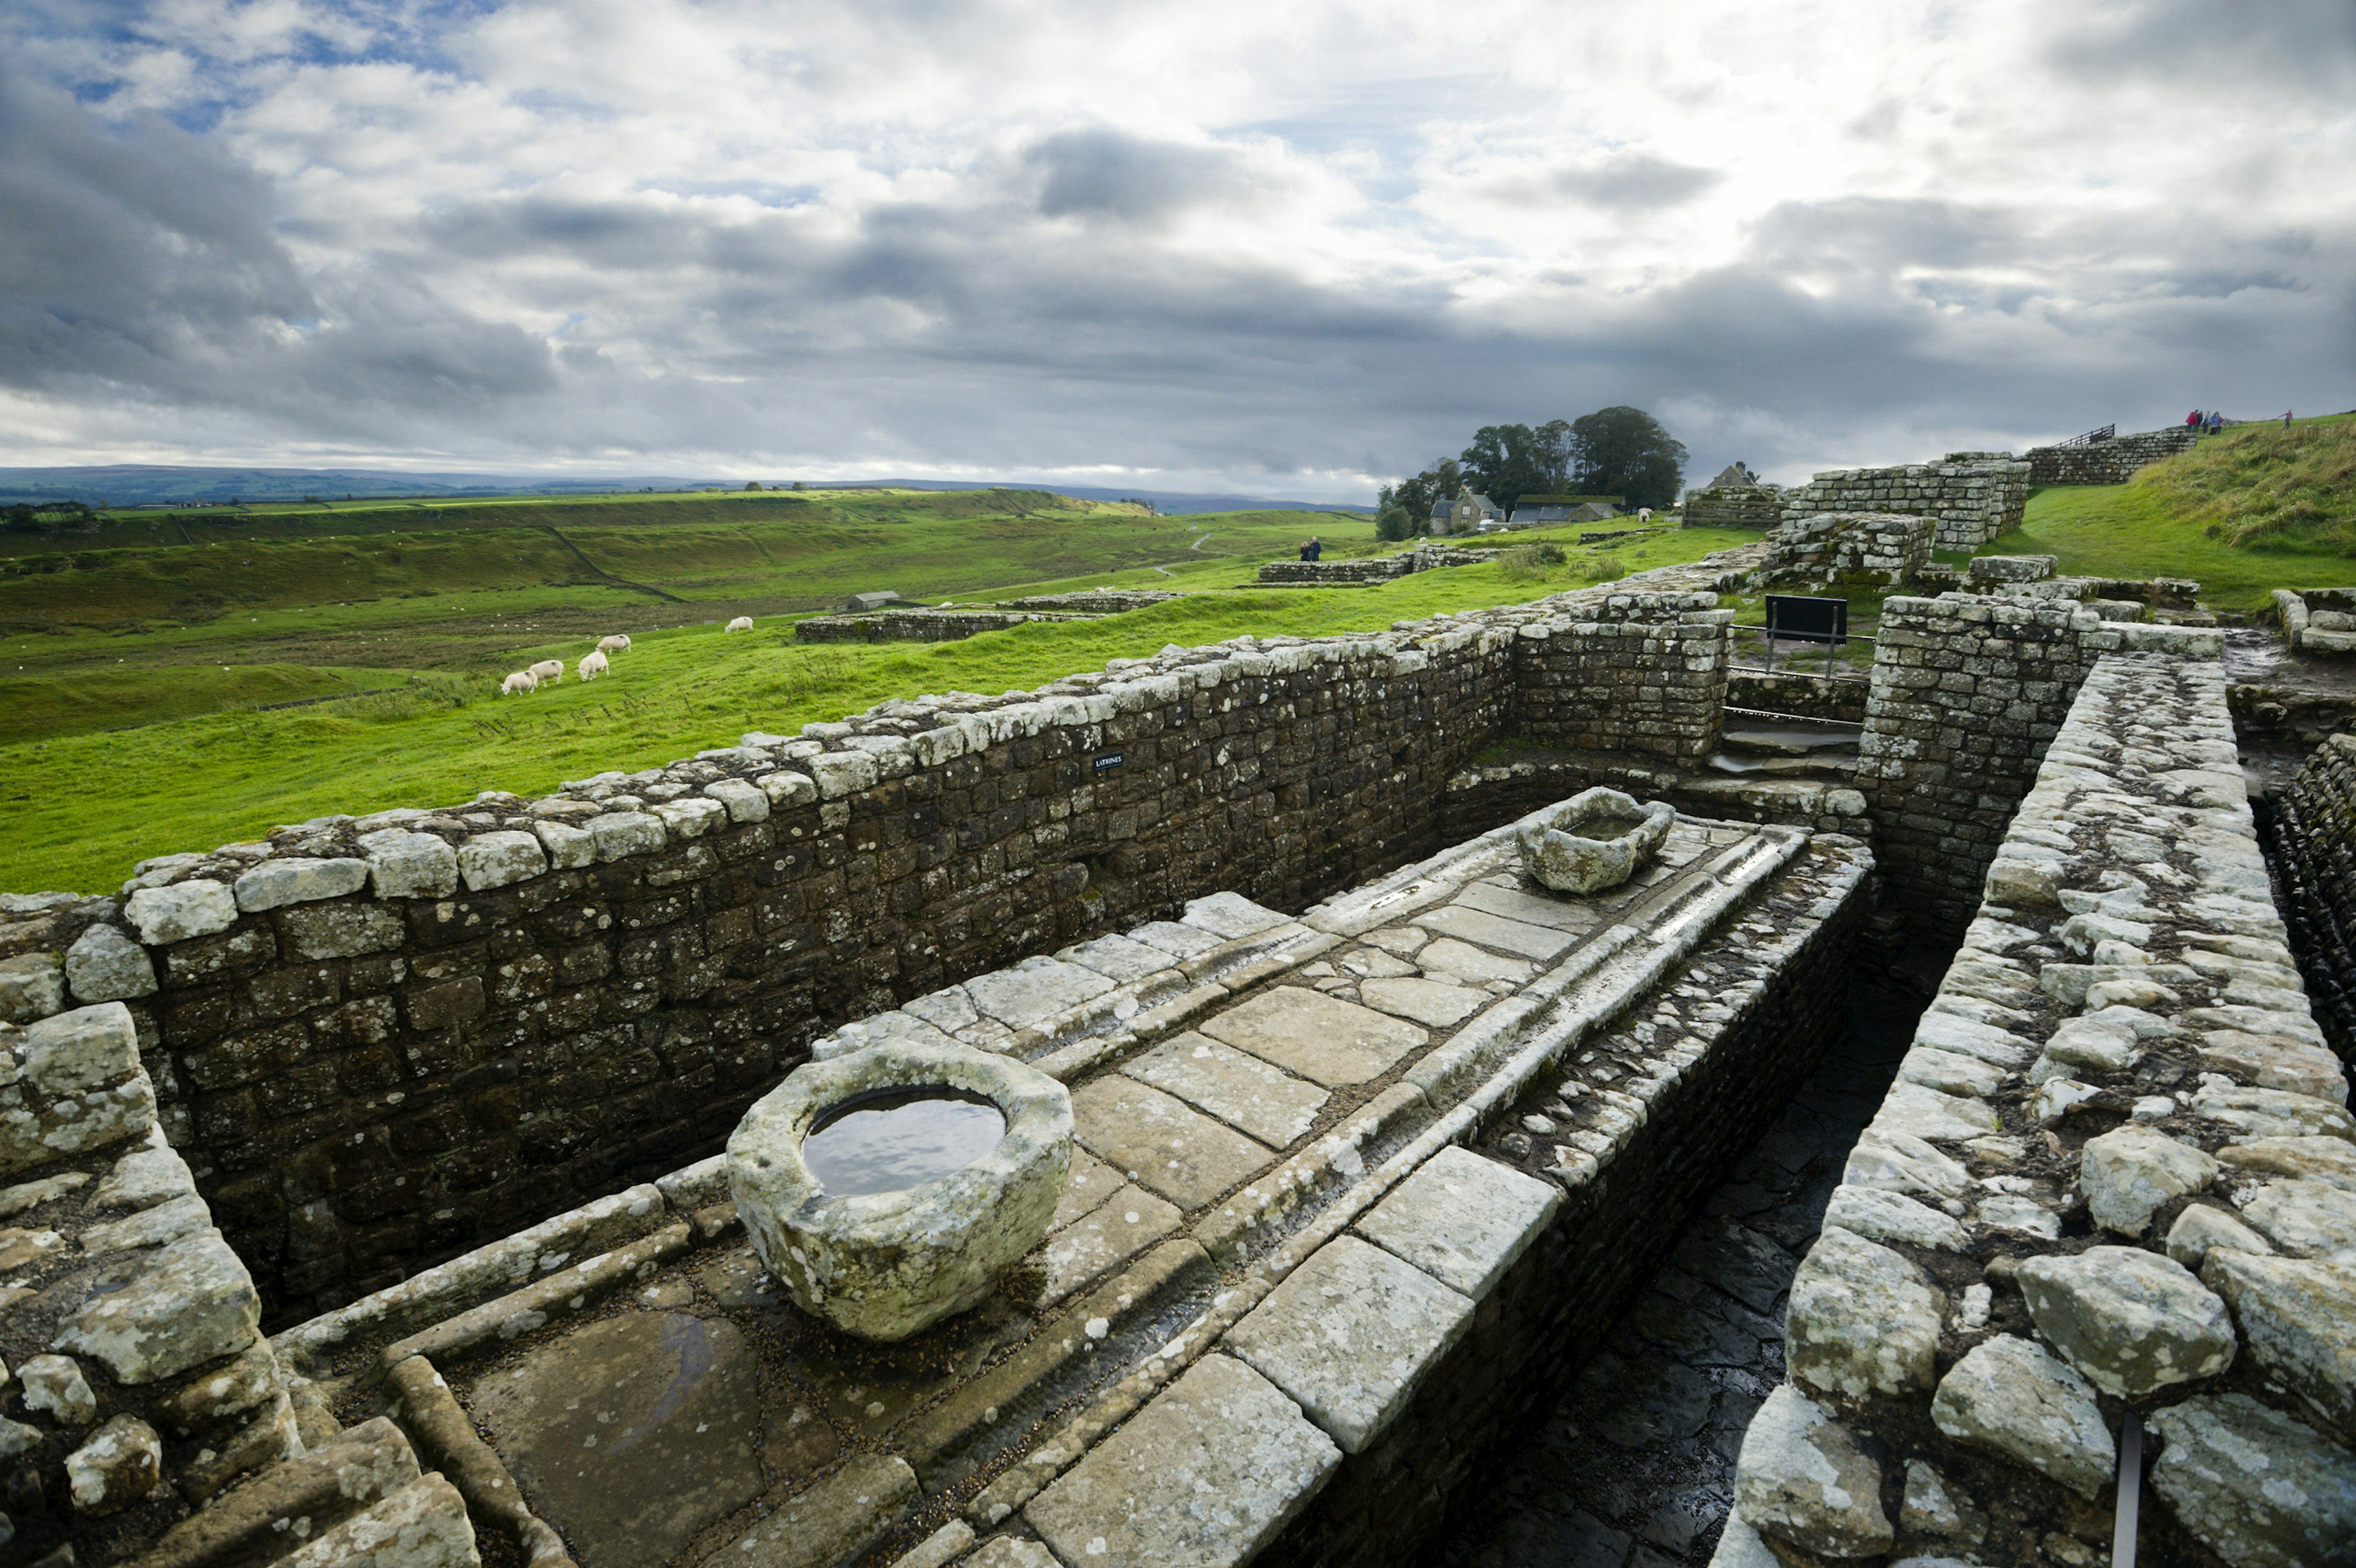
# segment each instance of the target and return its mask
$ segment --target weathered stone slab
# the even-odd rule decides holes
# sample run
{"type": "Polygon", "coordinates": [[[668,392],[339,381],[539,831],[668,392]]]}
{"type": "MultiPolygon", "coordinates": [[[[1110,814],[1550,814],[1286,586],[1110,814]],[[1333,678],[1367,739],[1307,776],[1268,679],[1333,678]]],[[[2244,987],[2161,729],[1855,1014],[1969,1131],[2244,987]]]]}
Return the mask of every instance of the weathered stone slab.
{"type": "Polygon", "coordinates": [[[2331,1136],[2257,1137],[2226,1146],[2216,1153],[2219,1162],[2244,1169],[2318,1180],[2351,1191],[2356,1191],[2356,1145],[2331,1136]]]}
{"type": "Polygon", "coordinates": [[[1062,950],[1057,958],[1092,970],[1121,985],[1173,968],[1173,955],[1121,935],[1108,935],[1062,950]]]}
{"type": "Polygon", "coordinates": [[[1224,1337],[1223,1349],[1245,1360],[1280,1388],[1347,1453],[1359,1453],[1396,1419],[1423,1375],[1462,1336],[1472,1321],[1472,1301],[1405,1262],[1363,1241],[1345,1235],[1330,1242],[1293,1272],[1224,1337]]]}
{"type": "Polygon", "coordinates": [[[1945,1301],[1921,1269],[1902,1255],[1847,1231],[1827,1226],[1794,1275],[1786,1318],[1786,1358],[1794,1380],[1852,1399],[1873,1393],[1896,1394],[1932,1387],[1945,1301]]]}
{"type": "Polygon", "coordinates": [[[2356,1265],[2356,1194],[2320,1181],[2292,1179],[2266,1183],[2242,1203],[2243,1218],[2270,1238],[2281,1251],[2292,1256],[2356,1265]]]}
{"type": "Polygon", "coordinates": [[[1330,1088],[1376,1078],[1429,1040],[1424,1029],[1302,987],[1286,986],[1269,990],[1204,1022],[1201,1032],[1330,1088]]]}
{"type": "Polygon", "coordinates": [[[2087,1141],[2083,1150],[2078,1182],[2094,1221],[2108,1230],[2134,1238],[2145,1234],[2154,1212],[2164,1205],[2204,1189],[2217,1177],[2218,1163],[2205,1153],[2143,1125],[2133,1123],[2087,1141]]]}
{"type": "Polygon", "coordinates": [[[427,1475],[332,1528],[277,1560],[278,1568],[477,1568],[479,1560],[474,1526],[457,1489],[437,1473],[427,1475]]]}
{"type": "Polygon", "coordinates": [[[2251,1568],[2308,1568],[2329,1562],[2356,1537],[2356,1455],[2319,1436],[2299,1423],[2243,1394],[2201,1395],[2152,1413],[2146,1421],[2163,1446],[2149,1473],[2150,1486],[2189,1531],[2228,1563],[2251,1568]]]}
{"type": "Polygon", "coordinates": [[[246,1268],[217,1232],[209,1229],[172,1243],[136,1262],[128,1278],[109,1290],[110,1277],[59,1330],[52,1348],[87,1355],[103,1364],[119,1382],[139,1384],[157,1381],[246,1347],[257,1338],[260,1299],[246,1268]]]}
{"type": "Polygon", "coordinates": [[[2203,1035],[2202,1054],[2204,1064],[2213,1071],[2235,1073],[2259,1086],[2309,1095],[2345,1104],[2349,1085],[2339,1059],[2329,1050],[2293,1040],[2233,1030],[2215,1030],[2203,1035]]]}
{"type": "Polygon", "coordinates": [[[1912,1134],[1868,1130],[1858,1137],[1847,1158],[1843,1176],[1844,1184],[1904,1193],[1920,1193],[1937,1198],[1959,1198],[1971,1186],[1967,1168],[1927,1141],[1912,1134]]]}
{"type": "Polygon", "coordinates": [[[702,1560],[706,1568],[830,1568],[856,1558],[887,1531],[918,1500],[918,1480],[908,1464],[896,1457],[860,1453],[852,1455],[841,1467],[780,1504],[742,1537],[702,1560]]]}
{"type": "Polygon", "coordinates": [[[1995,1109],[1984,1101],[1946,1093],[1913,1083],[1901,1082],[1892,1084],[1872,1123],[1872,1130],[1884,1135],[1907,1134],[1928,1140],[1960,1142],[2000,1130],[2000,1121],[1995,1109]]]}
{"type": "Polygon", "coordinates": [[[1089,1082],[1072,1095],[1075,1136],[1080,1144],[1141,1184],[1189,1210],[1202,1207],[1271,1162],[1275,1157],[1266,1147],[1155,1089],[1116,1074],[1089,1082]]]}
{"type": "Polygon", "coordinates": [[[1175,958],[1193,956],[1220,945],[1223,939],[1206,930],[1176,922],[1162,921],[1134,928],[1127,933],[1128,937],[1142,944],[1157,948],[1175,958]]]}
{"type": "MultiPolygon", "coordinates": [[[[1505,981],[1517,985],[1530,978],[1536,967],[1525,960],[1502,956],[1453,938],[1444,937],[1413,949],[1416,962],[1430,975],[1445,976],[1476,983],[1505,981]]],[[[1370,943],[1387,934],[1380,932],[1369,934],[1370,943]]]]}
{"type": "Polygon", "coordinates": [[[67,951],[64,974],[77,1001],[82,1004],[134,998],[155,994],[158,987],[153,963],[145,950],[112,925],[100,924],[90,927],[67,951]]]}
{"type": "Polygon", "coordinates": [[[1081,1148],[1075,1147],[1063,1194],[1049,1224],[1050,1233],[1062,1229],[1090,1212],[1124,1185],[1122,1175],[1081,1148]]]}
{"type": "Polygon", "coordinates": [[[1329,1096],[1327,1092],[1290,1075],[1264,1061],[1188,1030],[1124,1064],[1120,1072],[1188,1102],[1276,1149],[1286,1148],[1306,1134],[1329,1096]]]}
{"type": "Polygon", "coordinates": [[[1823,1222],[1876,1241],[1904,1243],[1922,1247],[1959,1252],[1968,1251],[1968,1239],[1961,1226],[1950,1217],[1902,1194],[1875,1188],[1843,1184],[1835,1189],[1823,1222]]]}
{"type": "Polygon", "coordinates": [[[1971,1349],[1941,1380],[1931,1408],[1934,1424],[1951,1438],[1991,1449],[2035,1469],[2090,1499],[2110,1483],[2115,1467],[2115,1444],[2097,1406],[2094,1387],[2075,1371],[2031,1341],[2001,1333],[1971,1349]]]}
{"type": "Polygon", "coordinates": [[[2202,1089],[2194,1095],[2194,1114],[2225,1124],[2257,1137],[2294,1137],[2327,1136],[2356,1144],[2356,1121],[2342,1105],[2280,1090],[2220,1086],[2202,1089]]]}
{"type": "Polygon", "coordinates": [[[125,901],[124,912],[138,932],[141,941],[150,946],[175,943],[226,930],[237,921],[238,908],[230,888],[212,880],[194,879],[166,887],[137,889],[125,901]]]}
{"type": "Polygon", "coordinates": [[[396,949],[406,940],[407,929],[397,911],[381,903],[372,902],[290,908],[278,918],[292,955],[312,962],[396,949]]]}
{"type": "Polygon", "coordinates": [[[1364,1004],[1433,1029],[1450,1029],[1493,999],[1484,992],[1429,978],[1367,978],[1358,988],[1364,1004]]]}
{"type": "Polygon", "coordinates": [[[1135,1185],[1125,1185],[1082,1217],[1049,1236],[1031,1255],[1045,1274],[1042,1303],[1051,1306],[1177,1229],[1183,1218],[1179,1208],[1135,1185]]]}
{"type": "Polygon", "coordinates": [[[1516,887],[1509,888],[1484,881],[1472,884],[1453,901],[1455,905],[1523,923],[1569,932],[1578,935],[1592,929],[1601,922],[1601,913],[1593,905],[1583,901],[1548,896],[1516,887]]]}
{"type": "Polygon", "coordinates": [[[1505,918],[1458,903],[1419,913],[1417,923],[1437,933],[1537,961],[1549,960],[1568,948],[1576,939],[1574,933],[1505,918]]]}
{"type": "Polygon", "coordinates": [[[2222,1373],[2233,1360],[2237,1342],[2223,1302],[2179,1263],[2139,1249],[2098,1245],[2074,1256],[2044,1256],[2023,1260],[2018,1273],[2021,1292],[2040,1332],[2095,1385],[2115,1396],[2138,1399],[2173,1384],[2222,1373]]]}
{"type": "Polygon", "coordinates": [[[1736,1473],[1736,1506],[1750,1527],[1808,1552],[1836,1557],[1876,1556],[1889,1550],[1896,1534],[1880,1501],[1880,1467],[1848,1430],[1792,1384],[1780,1383],[1756,1413],[1744,1437],[1736,1473]]]}
{"type": "Polygon", "coordinates": [[[359,841],[365,852],[373,891],[378,899],[449,897],[458,887],[458,865],[455,850],[436,836],[397,827],[391,827],[364,835],[359,841]]]}
{"type": "Polygon", "coordinates": [[[2356,1431],[2356,1267],[2211,1249],[2204,1260],[2201,1278],[2231,1304],[2249,1351],[2255,1362],[2346,1431],[2356,1431]]]}
{"type": "Polygon", "coordinates": [[[1234,1568],[1250,1560],[1305,1505],[1341,1461],[1341,1452],[1276,1386],[1239,1360],[1214,1353],[1205,1357],[1030,1503],[1024,1517],[1066,1563],[1105,1563],[1107,1568],[1234,1568]]]}
{"type": "Polygon", "coordinates": [[[1045,958],[1034,958],[1009,969],[998,970],[965,982],[964,989],[980,1013],[1018,1030],[1114,989],[1116,982],[1092,969],[1045,958]]]}
{"type": "Polygon", "coordinates": [[[2275,1250],[2264,1238],[2226,1211],[2205,1204],[2192,1204],[2182,1210],[2165,1240],[2169,1257],[2186,1267],[2199,1272],[2211,1250],[2238,1251],[2268,1255],[2275,1250]]]}
{"type": "Polygon", "coordinates": [[[1207,931],[1226,941],[1245,938],[1286,923],[1289,917],[1260,906],[1233,891],[1222,891],[1187,901],[1180,923],[1207,931]]]}
{"type": "Polygon", "coordinates": [[[294,903],[339,897],[359,891],[368,880],[368,863],[362,859],[284,858],[265,861],[239,876],[232,889],[239,910],[248,912],[262,912],[294,903]]]}
{"type": "Polygon", "coordinates": [[[1354,1225],[1358,1233],[1468,1297],[1481,1300],[1550,1221],[1561,1203],[1561,1189],[1452,1144],[1435,1154],[1354,1225]]]}
{"type": "Polygon", "coordinates": [[[0,959],[0,1023],[26,1023],[56,1013],[64,1007],[67,994],[67,978],[60,955],[52,952],[35,952],[0,959]]]}
{"type": "Polygon", "coordinates": [[[562,1530],[596,1568],[656,1568],[682,1551],[694,1535],[753,1499],[764,1485],[758,1452],[763,1423],[757,1365],[744,1337],[731,1322],[669,1312],[633,1312],[585,1325],[527,1351],[511,1365],[481,1378],[466,1396],[469,1412],[495,1434],[494,1445],[534,1510],[562,1530]]]}

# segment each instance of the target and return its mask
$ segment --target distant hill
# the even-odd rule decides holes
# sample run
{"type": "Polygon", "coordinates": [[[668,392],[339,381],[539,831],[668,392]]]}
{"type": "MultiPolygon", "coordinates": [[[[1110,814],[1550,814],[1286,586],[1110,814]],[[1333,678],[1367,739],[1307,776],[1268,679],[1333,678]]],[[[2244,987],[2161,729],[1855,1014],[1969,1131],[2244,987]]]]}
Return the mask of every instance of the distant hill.
{"type": "MultiPolygon", "coordinates": [[[[325,499],[603,494],[648,490],[667,494],[709,488],[741,490],[744,481],[660,475],[602,475],[577,477],[421,471],[127,465],[0,467],[0,503],[76,500],[95,507],[298,502],[312,496],[325,499]]],[[[1060,493],[1091,500],[1142,499],[1167,515],[1267,509],[1324,509],[1371,514],[1372,506],[1274,498],[1263,496],[1194,494],[1057,485],[1060,493]]],[[[1003,482],[983,479],[928,480],[806,480],[811,488],[862,486],[961,492],[1003,482]]],[[[762,483],[773,486],[791,485],[790,475],[762,483]]]]}

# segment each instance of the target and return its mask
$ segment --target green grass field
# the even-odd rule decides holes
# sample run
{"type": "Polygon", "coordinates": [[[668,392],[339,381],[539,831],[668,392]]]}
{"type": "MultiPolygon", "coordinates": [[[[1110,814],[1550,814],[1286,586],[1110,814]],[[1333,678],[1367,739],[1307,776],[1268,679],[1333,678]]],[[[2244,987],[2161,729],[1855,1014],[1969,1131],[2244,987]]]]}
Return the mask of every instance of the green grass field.
{"type": "Polygon", "coordinates": [[[111,890],[144,857],[234,840],[316,815],[460,801],[487,787],[542,793],[567,777],[662,763],[759,729],[780,732],[918,692],[1026,688],[1074,671],[1241,634],[1309,635],[1379,629],[1399,619],[1526,600],[1745,542],[1752,534],[1697,529],[1581,548],[1575,528],[1513,536],[1564,542],[1570,561],[1537,574],[1485,563],[1351,591],[1253,589],[1256,568],[1316,532],[1334,557],[1374,552],[1370,523],[1334,514],[1266,512],[1172,517],[1018,493],[1015,512],[958,511],[956,497],[855,497],[869,512],[801,538],[768,522],[560,528],[605,571],[678,593],[669,601],[568,568],[552,538],[526,528],[156,547],[51,573],[0,578],[0,888],[111,890]],[[920,599],[973,601],[1108,584],[1184,588],[1187,598],[1098,622],[1030,625],[949,645],[800,645],[790,635],[799,613],[858,588],[892,586],[920,599]],[[549,656],[575,660],[597,635],[622,628],[637,641],[608,678],[506,699],[494,696],[498,675],[549,656]],[[691,598],[734,550],[786,565],[747,566],[734,592],[691,598]],[[175,616],[169,603],[197,592],[233,600],[202,616],[175,616]],[[723,635],[723,617],[755,613],[752,636],[723,635]],[[337,699],[266,711],[263,705],[323,697],[337,699]]]}

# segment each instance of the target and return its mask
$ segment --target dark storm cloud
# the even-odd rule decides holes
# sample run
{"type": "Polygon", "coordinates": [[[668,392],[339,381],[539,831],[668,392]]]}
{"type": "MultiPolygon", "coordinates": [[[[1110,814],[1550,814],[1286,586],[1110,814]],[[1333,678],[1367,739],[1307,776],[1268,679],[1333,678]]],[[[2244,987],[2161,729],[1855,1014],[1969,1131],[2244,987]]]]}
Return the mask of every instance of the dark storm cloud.
{"type": "Polygon", "coordinates": [[[1626,154],[1591,165],[1557,169],[1548,178],[1555,190],[1595,207],[1631,211],[1662,208],[1685,202],[1718,183],[1721,176],[1717,172],[1639,154],[1626,154]]]}
{"type": "MultiPolygon", "coordinates": [[[[2343,0],[2113,0],[2101,5],[2057,8],[2046,58],[2072,77],[2109,85],[2132,75],[2211,91],[2222,81],[2268,91],[2356,92],[2356,5],[2343,0]]],[[[2200,137],[2209,130],[2201,101],[2194,98],[2174,124],[2155,128],[2161,134],[2200,137]]]]}
{"type": "Polygon", "coordinates": [[[205,141],[151,116],[114,129],[62,92],[0,70],[0,383],[37,389],[107,388],[132,401],[241,407],[352,428],[385,409],[446,410],[484,407],[554,386],[546,346],[510,325],[478,322],[396,275],[305,277],[271,226],[274,198],[267,182],[205,141]]]}
{"type": "Polygon", "coordinates": [[[112,134],[65,94],[0,67],[0,381],[28,388],[87,377],[140,384],[188,385],[191,362],[243,353],[283,323],[316,315],[316,301],[270,226],[271,197],[265,183],[199,140],[152,118],[112,134]]]}
{"type": "Polygon", "coordinates": [[[1251,186],[1233,154],[1222,150],[1148,140],[1111,129],[1097,128],[1058,133],[1033,144],[1024,155],[1025,162],[1042,176],[1037,209],[1045,217],[1111,217],[1136,223],[1158,222],[1202,203],[1246,194],[1251,186]]]}

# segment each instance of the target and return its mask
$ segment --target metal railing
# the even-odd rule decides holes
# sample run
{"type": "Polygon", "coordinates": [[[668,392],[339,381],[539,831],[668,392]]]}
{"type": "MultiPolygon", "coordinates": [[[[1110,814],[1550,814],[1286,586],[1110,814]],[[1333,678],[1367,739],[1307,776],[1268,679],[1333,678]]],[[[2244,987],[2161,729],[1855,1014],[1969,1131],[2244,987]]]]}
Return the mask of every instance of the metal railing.
{"type": "Polygon", "coordinates": [[[1876,639],[1869,635],[1851,632],[1836,636],[1798,633],[1756,624],[1735,624],[1730,626],[1730,633],[1746,635],[1766,643],[1764,666],[1730,664],[1730,668],[1745,672],[1800,676],[1809,678],[1861,681],[1869,677],[1863,675],[1837,675],[1835,666],[1848,659],[1847,645],[1861,645],[1864,650],[1862,662],[1869,666],[1876,639]],[[1792,666],[1778,669],[1775,661],[1778,645],[1822,645],[1825,649],[1823,667],[1817,672],[1792,666]]]}
{"type": "Polygon", "coordinates": [[[2108,442],[2115,438],[2116,430],[2115,422],[2055,443],[2059,447],[2072,447],[2095,444],[2108,442]]]}

